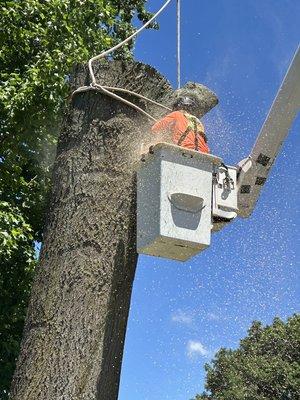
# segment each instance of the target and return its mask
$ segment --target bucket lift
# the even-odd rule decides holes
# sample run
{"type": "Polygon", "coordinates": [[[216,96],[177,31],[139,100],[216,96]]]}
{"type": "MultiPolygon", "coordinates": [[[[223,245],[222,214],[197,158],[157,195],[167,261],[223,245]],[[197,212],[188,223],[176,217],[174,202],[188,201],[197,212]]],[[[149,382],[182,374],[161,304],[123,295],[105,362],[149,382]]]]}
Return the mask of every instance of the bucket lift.
{"type": "Polygon", "coordinates": [[[218,231],[238,216],[249,217],[252,212],[270,170],[293,121],[300,109],[300,53],[298,49],[277,94],[250,155],[235,166],[226,166],[221,158],[208,154],[201,153],[178,146],[165,143],[160,143],[151,148],[150,152],[142,158],[141,165],[137,175],[137,251],[140,253],[184,261],[206,248],[210,245],[211,232],[218,231]]]}
{"type": "Polygon", "coordinates": [[[143,159],[143,163],[140,168],[137,175],[138,188],[137,193],[137,240],[138,252],[146,254],[184,261],[206,248],[210,245],[212,225],[212,216],[219,220],[228,222],[237,216],[237,198],[236,167],[225,167],[220,158],[209,154],[201,153],[178,146],[165,143],[157,143],[143,159]]]}

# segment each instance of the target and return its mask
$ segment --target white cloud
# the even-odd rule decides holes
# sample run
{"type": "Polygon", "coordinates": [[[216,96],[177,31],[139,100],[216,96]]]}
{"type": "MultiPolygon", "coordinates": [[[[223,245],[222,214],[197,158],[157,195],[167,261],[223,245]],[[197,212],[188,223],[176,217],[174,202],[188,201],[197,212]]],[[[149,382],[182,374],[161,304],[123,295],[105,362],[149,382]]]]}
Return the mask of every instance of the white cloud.
{"type": "Polygon", "coordinates": [[[196,356],[207,357],[210,353],[200,341],[196,341],[190,340],[189,341],[187,345],[187,354],[189,358],[193,358],[196,356]]]}
{"type": "Polygon", "coordinates": [[[181,310],[178,310],[177,312],[173,314],[171,318],[173,322],[176,322],[182,324],[186,324],[188,325],[192,323],[193,321],[193,319],[191,315],[181,310]]]}

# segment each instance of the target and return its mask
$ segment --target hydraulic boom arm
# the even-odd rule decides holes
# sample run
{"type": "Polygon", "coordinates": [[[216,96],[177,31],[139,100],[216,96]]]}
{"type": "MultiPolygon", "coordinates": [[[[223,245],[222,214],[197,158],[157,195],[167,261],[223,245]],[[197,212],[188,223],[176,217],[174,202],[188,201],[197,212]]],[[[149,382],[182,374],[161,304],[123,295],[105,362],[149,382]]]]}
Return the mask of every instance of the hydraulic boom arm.
{"type": "Polygon", "coordinates": [[[287,135],[292,124],[300,109],[300,48],[298,48],[273,103],[252,150],[249,157],[239,162],[238,165],[239,170],[238,175],[238,214],[242,217],[249,217],[253,210],[269,172],[280,150],[281,146],[287,135]]]}

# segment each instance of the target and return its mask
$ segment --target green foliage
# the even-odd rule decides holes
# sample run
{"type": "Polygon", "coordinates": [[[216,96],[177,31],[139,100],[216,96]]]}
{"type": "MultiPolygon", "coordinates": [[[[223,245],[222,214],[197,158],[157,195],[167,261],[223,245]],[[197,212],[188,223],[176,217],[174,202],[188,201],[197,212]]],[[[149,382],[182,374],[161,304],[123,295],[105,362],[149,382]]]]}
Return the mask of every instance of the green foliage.
{"type": "MultiPolygon", "coordinates": [[[[34,241],[42,241],[43,217],[49,191],[51,172],[62,111],[69,93],[68,78],[74,64],[87,62],[89,58],[118,43],[133,32],[132,18],[136,15],[140,21],[146,22],[152,15],[144,9],[145,0],[13,0],[0,2],[0,39],[1,43],[0,58],[0,229],[0,269],[1,303],[0,327],[1,333],[0,364],[0,398],[4,398],[10,381],[15,359],[18,349],[34,265],[34,241]]],[[[133,41],[125,47],[119,50],[114,56],[120,58],[132,57],[133,41]]]]}
{"type": "Polygon", "coordinates": [[[34,254],[34,250],[32,242],[32,230],[29,225],[20,214],[20,210],[15,207],[11,207],[8,202],[0,202],[0,265],[1,269],[0,274],[0,381],[1,388],[0,395],[1,400],[7,398],[7,387],[14,369],[15,359],[19,350],[19,344],[30,291],[30,284],[32,279],[35,263],[34,254]]]}
{"type": "MultiPolygon", "coordinates": [[[[32,241],[31,229],[24,219],[20,214],[18,208],[12,208],[8,202],[1,202],[0,205],[0,257],[5,260],[8,261],[12,255],[18,248],[20,244],[27,243],[27,241],[32,241]]],[[[30,248],[25,250],[29,260],[30,260],[32,254],[30,245],[30,248]]]]}
{"type": "Polygon", "coordinates": [[[233,350],[221,349],[216,355],[211,365],[206,364],[207,377],[206,388],[209,392],[196,396],[196,400],[279,400],[300,399],[300,315],[293,315],[285,323],[278,318],[275,318],[272,325],[264,327],[260,322],[254,322],[248,332],[248,336],[240,341],[239,349],[233,350]]]}

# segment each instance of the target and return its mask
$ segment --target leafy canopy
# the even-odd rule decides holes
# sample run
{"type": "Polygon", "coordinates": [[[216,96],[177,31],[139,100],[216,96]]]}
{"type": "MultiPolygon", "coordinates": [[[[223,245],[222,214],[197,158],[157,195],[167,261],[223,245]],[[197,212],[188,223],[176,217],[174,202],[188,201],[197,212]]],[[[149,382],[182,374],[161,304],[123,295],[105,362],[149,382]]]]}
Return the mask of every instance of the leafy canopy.
{"type": "MultiPolygon", "coordinates": [[[[145,23],[152,15],[144,9],[145,0],[13,0],[0,2],[0,39],[2,46],[0,52],[0,244],[1,248],[0,255],[0,398],[5,398],[14,366],[14,360],[17,355],[35,262],[34,243],[42,240],[42,222],[50,184],[50,178],[59,126],[64,105],[69,94],[68,77],[75,63],[86,63],[89,58],[118,43],[134,32],[133,17],[145,23]]],[[[115,54],[116,57],[128,58],[132,56],[133,42],[115,54]]]]}
{"type": "Polygon", "coordinates": [[[260,322],[253,322],[248,332],[248,336],[240,341],[240,346],[237,350],[222,349],[217,353],[211,365],[204,366],[207,372],[206,383],[207,392],[197,396],[195,400],[295,400],[300,398],[300,315],[294,315],[288,319],[286,323],[276,317],[272,325],[264,327],[260,322]]]}

